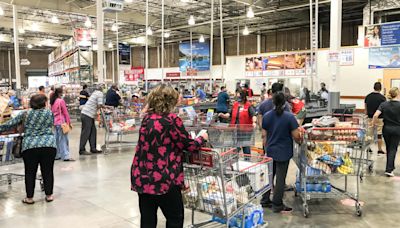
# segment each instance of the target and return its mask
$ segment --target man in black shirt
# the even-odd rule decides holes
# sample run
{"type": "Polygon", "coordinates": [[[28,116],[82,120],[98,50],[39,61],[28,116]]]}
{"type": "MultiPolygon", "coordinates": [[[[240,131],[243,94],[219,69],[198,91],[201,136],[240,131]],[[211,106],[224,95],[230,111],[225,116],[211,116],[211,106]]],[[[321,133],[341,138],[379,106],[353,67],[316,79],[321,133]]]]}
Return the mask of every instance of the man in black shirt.
{"type": "MultiPolygon", "coordinates": [[[[368,116],[369,120],[369,127],[368,131],[370,136],[372,137],[374,132],[374,128],[372,120],[373,116],[378,109],[381,104],[382,103],[386,101],[386,98],[380,93],[382,89],[382,85],[379,81],[374,84],[374,92],[370,93],[365,99],[365,111],[368,116]]],[[[383,142],[382,137],[383,121],[381,117],[377,120],[376,127],[376,128],[378,139],[378,154],[384,154],[386,153],[382,150],[382,146],[383,142]]]]}
{"type": "Polygon", "coordinates": [[[106,96],[106,100],[105,105],[109,106],[118,107],[118,106],[120,103],[121,98],[117,91],[119,91],[118,86],[115,84],[113,84],[107,92],[106,96]]]}
{"type": "Polygon", "coordinates": [[[85,84],[84,83],[82,91],[80,91],[80,94],[79,99],[80,105],[82,105],[86,104],[86,103],[88,100],[90,95],[89,94],[87,91],[87,85],[85,84]]]}

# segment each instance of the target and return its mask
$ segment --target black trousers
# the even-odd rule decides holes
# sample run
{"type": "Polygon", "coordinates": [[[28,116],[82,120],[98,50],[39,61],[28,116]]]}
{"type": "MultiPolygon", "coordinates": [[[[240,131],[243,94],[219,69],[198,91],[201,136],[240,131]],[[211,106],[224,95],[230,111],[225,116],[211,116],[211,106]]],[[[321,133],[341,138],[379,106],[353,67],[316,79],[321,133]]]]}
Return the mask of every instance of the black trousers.
{"type": "MultiPolygon", "coordinates": [[[[290,161],[278,162],[280,161],[273,161],[273,171],[272,184],[274,183],[274,179],[276,179],[275,183],[273,187],[274,192],[272,202],[273,207],[278,208],[283,206],[283,198],[285,190],[285,182],[290,161]]],[[[267,204],[271,202],[270,197],[270,190],[263,195],[261,202],[263,204],[267,204]]]]}
{"type": "Polygon", "coordinates": [[[53,170],[55,157],[57,152],[56,148],[43,147],[41,148],[37,148],[25,150],[23,153],[23,158],[25,169],[25,183],[27,198],[33,198],[34,194],[35,185],[38,166],[40,164],[41,173],[42,175],[45,193],[47,196],[53,194],[54,179],[53,170]]]}
{"type": "Polygon", "coordinates": [[[181,190],[178,186],[173,186],[167,194],[161,195],[139,194],[139,205],[141,216],[141,228],[157,228],[157,212],[158,208],[161,208],[162,212],[166,218],[167,222],[166,224],[166,228],[182,228],[184,219],[184,211],[181,190]]]}
{"type": "Polygon", "coordinates": [[[395,168],[395,162],[397,151],[399,144],[400,140],[400,136],[396,133],[388,131],[384,131],[383,134],[386,146],[387,154],[387,159],[386,168],[385,172],[392,172],[395,168]]]}
{"type": "Polygon", "coordinates": [[[89,139],[90,149],[92,151],[96,150],[97,130],[95,124],[95,120],[87,115],[81,114],[81,123],[82,121],[80,140],[80,145],[79,147],[80,153],[84,151],[85,151],[86,144],[89,139]]]}

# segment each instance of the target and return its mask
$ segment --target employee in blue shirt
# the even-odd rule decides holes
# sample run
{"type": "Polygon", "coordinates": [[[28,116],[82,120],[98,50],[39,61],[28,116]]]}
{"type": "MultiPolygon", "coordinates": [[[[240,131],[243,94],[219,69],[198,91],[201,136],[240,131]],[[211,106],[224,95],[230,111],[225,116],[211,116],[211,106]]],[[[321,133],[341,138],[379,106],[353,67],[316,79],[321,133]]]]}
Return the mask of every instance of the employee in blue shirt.
{"type": "MultiPolygon", "coordinates": [[[[224,114],[228,113],[229,109],[229,102],[230,98],[227,92],[226,87],[222,86],[221,89],[221,90],[218,95],[217,98],[216,112],[218,113],[222,113],[224,114]]],[[[220,119],[220,122],[227,122],[227,120],[222,118],[218,118],[220,119]]]]}
{"type": "Polygon", "coordinates": [[[113,84],[107,92],[106,95],[106,100],[105,105],[109,106],[118,107],[118,106],[120,103],[121,98],[117,91],[119,91],[118,86],[115,84],[113,84]]]}
{"type": "Polygon", "coordinates": [[[199,86],[196,92],[196,97],[200,99],[201,100],[205,100],[206,98],[206,94],[200,86],[199,86]]]}
{"type": "Polygon", "coordinates": [[[295,117],[291,112],[285,111],[285,97],[283,93],[279,92],[273,96],[273,104],[275,105],[274,109],[263,116],[262,123],[262,132],[263,142],[267,152],[267,156],[273,158],[273,179],[276,178],[276,182],[274,188],[274,192],[272,202],[270,199],[270,192],[264,193],[261,203],[263,207],[267,207],[272,206],[273,212],[277,213],[282,212],[288,212],[292,211],[292,208],[288,207],[283,204],[283,199],[285,188],[285,182],[290,160],[293,156],[293,139],[300,144],[301,139],[300,135],[299,126],[295,117]]]}

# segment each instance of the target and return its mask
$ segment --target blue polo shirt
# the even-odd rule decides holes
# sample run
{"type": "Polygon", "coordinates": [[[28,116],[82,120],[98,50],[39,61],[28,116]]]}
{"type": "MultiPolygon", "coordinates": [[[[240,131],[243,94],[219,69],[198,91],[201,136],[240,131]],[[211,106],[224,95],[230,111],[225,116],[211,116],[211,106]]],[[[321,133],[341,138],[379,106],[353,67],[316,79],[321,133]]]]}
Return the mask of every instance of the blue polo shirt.
{"type": "MultiPolygon", "coordinates": [[[[262,115],[263,116],[268,112],[274,109],[273,99],[267,99],[260,104],[258,108],[258,114],[262,115]]],[[[288,103],[286,102],[284,110],[290,112],[290,107],[288,103]]]]}
{"type": "Polygon", "coordinates": [[[198,89],[197,91],[197,95],[199,99],[204,100],[206,98],[206,94],[202,89],[198,89]]]}
{"type": "Polygon", "coordinates": [[[227,92],[223,91],[218,94],[217,100],[216,111],[219,112],[228,113],[228,102],[230,98],[227,92]]]}
{"type": "Polygon", "coordinates": [[[266,149],[267,153],[267,156],[272,158],[276,161],[286,161],[290,160],[293,156],[293,140],[291,132],[299,127],[299,126],[295,117],[292,113],[286,111],[279,117],[274,109],[263,116],[262,124],[262,128],[267,131],[267,145],[266,149]]]}

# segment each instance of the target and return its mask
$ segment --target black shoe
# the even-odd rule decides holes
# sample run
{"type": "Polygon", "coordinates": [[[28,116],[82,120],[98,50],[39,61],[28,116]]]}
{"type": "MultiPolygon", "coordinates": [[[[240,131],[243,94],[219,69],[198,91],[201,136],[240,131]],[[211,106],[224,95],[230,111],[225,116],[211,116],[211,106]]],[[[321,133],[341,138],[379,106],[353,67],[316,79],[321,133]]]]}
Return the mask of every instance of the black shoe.
{"type": "Polygon", "coordinates": [[[95,149],[97,150],[91,150],[91,153],[102,153],[102,151],[100,150],[95,149]]]}
{"type": "Polygon", "coordinates": [[[285,185],[285,191],[294,191],[294,187],[291,185],[285,185]]]}
{"type": "Polygon", "coordinates": [[[80,151],[79,154],[82,155],[91,155],[92,153],[85,151],[80,151]]]}
{"type": "Polygon", "coordinates": [[[379,156],[380,155],[386,154],[384,151],[380,150],[377,152],[379,156]]]}
{"type": "Polygon", "coordinates": [[[272,202],[262,202],[260,203],[263,208],[267,208],[271,209],[272,207],[272,202]]]}
{"type": "Polygon", "coordinates": [[[273,212],[276,213],[281,213],[281,212],[285,213],[289,213],[293,211],[293,209],[284,205],[283,206],[275,208],[273,208],[273,212]]]}

